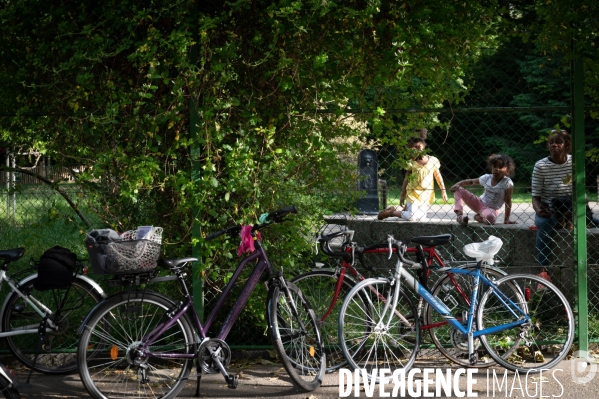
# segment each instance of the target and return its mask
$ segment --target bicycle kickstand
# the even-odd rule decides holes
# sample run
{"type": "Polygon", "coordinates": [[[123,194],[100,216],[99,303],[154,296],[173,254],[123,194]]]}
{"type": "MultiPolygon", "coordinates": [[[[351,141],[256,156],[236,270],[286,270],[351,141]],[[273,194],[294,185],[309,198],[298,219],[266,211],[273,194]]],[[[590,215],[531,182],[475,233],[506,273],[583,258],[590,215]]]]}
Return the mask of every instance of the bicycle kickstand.
{"type": "Polygon", "coordinates": [[[200,363],[199,359],[197,359],[196,364],[197,378],[196,391],[194,396],[196,397],[200,397],[200,388],[201,376],[202,376],[201,372],[200,363]]]}
{"type": "Polygon", "coordinates": [[[38,331],[39,337],[38,346],[35,355],[34,360],[32,365],[27,379],[25,383],[27,386],[30,382],[30,379],[32,375],[33,371],[38,359],[40,353],[44,346],[46,342],[46,330],[47,316],[45,316],[40,323],[38,331]]]}

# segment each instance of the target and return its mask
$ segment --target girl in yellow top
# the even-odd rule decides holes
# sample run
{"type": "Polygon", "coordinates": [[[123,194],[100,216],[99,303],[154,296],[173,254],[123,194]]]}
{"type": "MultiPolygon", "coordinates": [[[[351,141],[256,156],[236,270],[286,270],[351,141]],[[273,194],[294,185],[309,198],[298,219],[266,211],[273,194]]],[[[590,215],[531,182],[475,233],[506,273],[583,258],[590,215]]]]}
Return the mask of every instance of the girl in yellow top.
{"type": "Polygon", "coordinates": [[[415,150],[417,154],[408,164],[406,175],[403,182],[400,203],[401,210],[394,206],[389,207],[379,213],[378,217],[379,221],[392,216],[396,216],[409,221],[415,220],[420,221],[428,221],[427,214],[428,207],[435,201],[434,184],[435,179],[441,189],[443,202],[447,203],[447,196],[444,183],[440,171],[440,162],[436,157],[428,155],[422,155],[422,151],[426,148],[426,144],[425,140],[419,137],[412,137],[408,142],[407,147],[415,150]]]}

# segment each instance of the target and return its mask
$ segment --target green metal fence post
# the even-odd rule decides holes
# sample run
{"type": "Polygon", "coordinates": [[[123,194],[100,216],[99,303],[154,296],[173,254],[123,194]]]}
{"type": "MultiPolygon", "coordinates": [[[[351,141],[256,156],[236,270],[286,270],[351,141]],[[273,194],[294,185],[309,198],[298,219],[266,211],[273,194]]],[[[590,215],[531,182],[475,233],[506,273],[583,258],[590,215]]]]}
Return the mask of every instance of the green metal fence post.
{"type": "MultiPolygon", "coordinates": [[[[189,116],[189,127],[190,137],[192,141],[191,156],[191,165],[192,169],[191,173],[192,179],[197,179],[201,173],[200,156],[201,150],[197,139],[199,126],[198,107],[198,98],[192,93],[190,93],[189,116]]],[[[201,273],[201,253],[198,245],[192,245],[192,256],[200,260],[194,265],[193,272],[193,291],[194,305],[197,311],[199,319],[203,321],[204,312],[203,277],[201,273]]],[[[194,43],[191,48],[190,57],[190,65],[196,65],[198,60],[198,30],[197,26],[198,18],[198,6],[197,1],[193,1],[191,13],[193,20],[193,25],[195,28],[193,33],[194,43]]],[[[192,240],[196,241],[201,239],[200,224],[195,222],[200,212],[200,208],[194,207],[192,210],[192,240]]]]}
{"type": "Polygon", "coordinates": [[[587,280],[587,250],[586,217],[585,161],[584,138],[584,100],[583,91],[584,87],[583,60],[582,54],[576,51],[574,42],[573,47],[574,54],[573,69],[572,97],[573,113],[573,133],[572,137],[574,178],[573,185],[573,194],[575,201],[575,228],[574,232],[575,248],[575,256],[577,267],[577,277],[579,349],[584,351],[588,351],[588,303],[587,280]]]}

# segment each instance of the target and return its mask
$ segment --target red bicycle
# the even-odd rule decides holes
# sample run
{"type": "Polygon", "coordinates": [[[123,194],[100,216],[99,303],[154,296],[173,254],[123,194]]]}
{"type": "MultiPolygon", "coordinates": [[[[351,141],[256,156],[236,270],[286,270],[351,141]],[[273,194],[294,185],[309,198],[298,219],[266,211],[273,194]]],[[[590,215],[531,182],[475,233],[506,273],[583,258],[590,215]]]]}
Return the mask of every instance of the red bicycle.
{"type": "MultiPolygon", "coordinates": [[[[331,257],[341,257],[341,264],[335,268],[325,268],[319,267],[295,277],[291,281],[298,286],[308,299],[320,322],[320,328],[326,352],[327,372],[332,372],[348,364],[340,348],[338,336],[338,321],[339,311],[346,295],[358,282],[366,278],[355,268],[356,260],[371,274],[382,273],[383,269],[375,268],[364,261],[364,254],[385,254],[390,258],[396,250],[388,245],[388,241],[364,247],[353,241],[353,230],[323,235],[317,240],[323,253],[331,257]],[[339,252],[331,249],[331,241],[343,237],[339,252]]],[[[472,290],[472,285],[468,275],[449,274],[446,270],[452,267],[476,270],[476,261],[445,261],[435,247],[451,242],[451,233],[434,236],[419,236],[411,239],[413,246],[406,248],[406,254],[416,257],[420,267],[417,271],[421,284],[426,285],[432,270],[442,273],[431,289],[431,293],[442,300],[454,313],[461,311],[466,321],[472,290]]],[[[496,362],[485,354],[481,344],[476,344],[480,351],[478,363],[474,365],[469,364],[467,338],[454,328],[425,302],[419,297],[417,313],[422,320],[420,330],[428,330],[433,343],[447,359],[461,366],[482,368],[492,366],[496,362]]],[[[486,265],[484,272],[488,279],[497,280],[507,275],[503,270],[486,265]]]]}

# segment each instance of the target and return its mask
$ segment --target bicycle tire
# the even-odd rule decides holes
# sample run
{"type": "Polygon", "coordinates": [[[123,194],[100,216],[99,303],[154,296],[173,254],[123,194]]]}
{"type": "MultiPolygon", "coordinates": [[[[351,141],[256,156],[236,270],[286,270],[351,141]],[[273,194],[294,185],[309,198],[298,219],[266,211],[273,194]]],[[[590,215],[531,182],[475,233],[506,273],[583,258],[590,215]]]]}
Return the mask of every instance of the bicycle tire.
{"type": "MultiPolygon", "coordinates": [[[[497,363],[487,354],[479,339],[475,343],[478,353],[478,360],[476,364],[470,364],[466,337],[446,322],[446,320],[427,303],[425,311],[425,318],[427,326],[444,323],[438,326],[430,328],[429,333],[434,344],[437,348],[449,361],[465,367],[486,368],[497,363]]],[[[456,315],[467,313],[472,292],[473,277],[468,275],[444,273],[434,284],[431,293],[442,302],[456,315]],[[453,282],[452,277],[463,291],[459,292],[453,282]],[[464,294],[468,299],[464,299],[464,294]]],[[[486,277],[492,281],[496,281],[506,276],[506,273],[498,269],[484,266],[481,270],[486,277]]],[[[463,269],[472,270],[476,269],[476,262],[459,267],[463,269]]],[[[485,290],[479,288],[478,295],[479,301],[485,290]]]]}
{"type": "MultiPolygon", "coordinates": [[[[102,300],[102,296],[90,284],[78,279],[74,280],[70,289],[40,291],[33,289],[37,277],[22,284],[18,289],[27,296],[35,298],[55,314],[49,319],[57,326],[57,330],[47,332],[44,347],[35,360],[40,338],[38,333],[7,336],[6,341],[10,350],[20,362],[36,371],[48,374],[65,374],[75,371],[77,367],[76,351],[79,339],[77,331],[88,312],[98,303],[102,300]],[[65,294],[69,296],[65,300],[65,304],[57,320],[56,311],[62,299],[65,294]]],[[[17,292],[11,292],[5,301],[2,317],[2,331],[7,332],[25,328],[37,329],[40,325],[42,318],[17,292]]]]}
{"type": "Polygon", "coordinates": [[[13,372],[5,367],[4,365],[0,365],[0,397],[7,399],[20,399],[21,395],[16,387],[17,383],[16,377],[13,372]]]}
{"type": "Polygon", "coordinates": [[[352,277],[345,275],[341,284],[339,294],[330,313],[325,317],[325,315],[331,306],[333,295],[336,289],[336,285],[339,280],[340,276],[338,272],[333,270],[315,270],[301,274],[291,279],[291,282],[298,286],[309,302],[317,317],[326,355],[326,372],[331,373],[347,365],[347,361],[344,356],[339,343],[338,334],[338,325],[339,313],[343,300],[346,296],[357,283],[352,277]]]}
{"type": "Polygon", "coordinates": [[[267,318],[269,325],[269,335],[281,362],[296,386],[308,392],[314,390],[320,386],[324,378],[326,366],[326,358],[316,317],[308,302],[297,286],[292,283],[286,282],[291,298],[286,295],[284,288],[274,284],[269,291],[267,306],[267,318]],[[295,303],[299,320],[295,315],[292,304],[295,303]]]}
{"type": "Polygon", "coordinates": [[[21,399],[21,396],[18,390],[11,386],[8,386],[4,381],[0,381],[0,397],[7,399],[21,399]]]}
{"type": "Polygon", "coordinates": [[[339,340],[344,355],[352,370],[365,369],[368,377],[371,381],[380,382],[380,378],[372,374],[373,369],[388,369],[392,372],[398,369],[403,369],[407,372],[413,365],[417,355],[420,343],[420,325],[417,311],[414,304],[404,291],[400,289],[396,309],[401,314],[401,318],[396,315],[387,326],[389,319],[389,312],[387,303],[392,303],[393,299],[391,295],[395,288],[387,278],[369,278],[357,284],[348,294],[341,307],[339,318],[339,340]]]}
{"type": "MultiPolygon", "coordinates": [[[[524,330],[521,325],[491,335],[481,336],[481,341],[490,355],[502,366],[510,370],[522,373],[531,372],[539,372],[543,369],[551,369],[567,356],[574,340],[575,329],[573,312],[565,296],[552,284],[543,278],[535,275],[515,274],[504,277],[496,283],[496,288],[527,313],[532,322],[524,330]]],[[[505,306],[491,286],[483,295],[478,311],[477,320],[479,329],[502,325],[514,321],[513,310],[505,306]]]]}
{"type": "MultiPolygon", "coordinates": [[[[83,328],[78,350],[78,362],[81,381],[92,398],[101,399],[131,396],[149,398],[174,398],[183,389],[194,362],[194,359],[162,359],[156,356],[142,356],[133,353],[137,344],[160,323],[171,318],[169,314],[177,307],[171,300],[159,294],[151,292],[135,291],[121,293],[107,299],[91,314],[83,328]]],[[[189,320],[184,316],[178,320],[151,345],[152,353],[163,352],[193,354],[197,350],[189,320]]]]}

